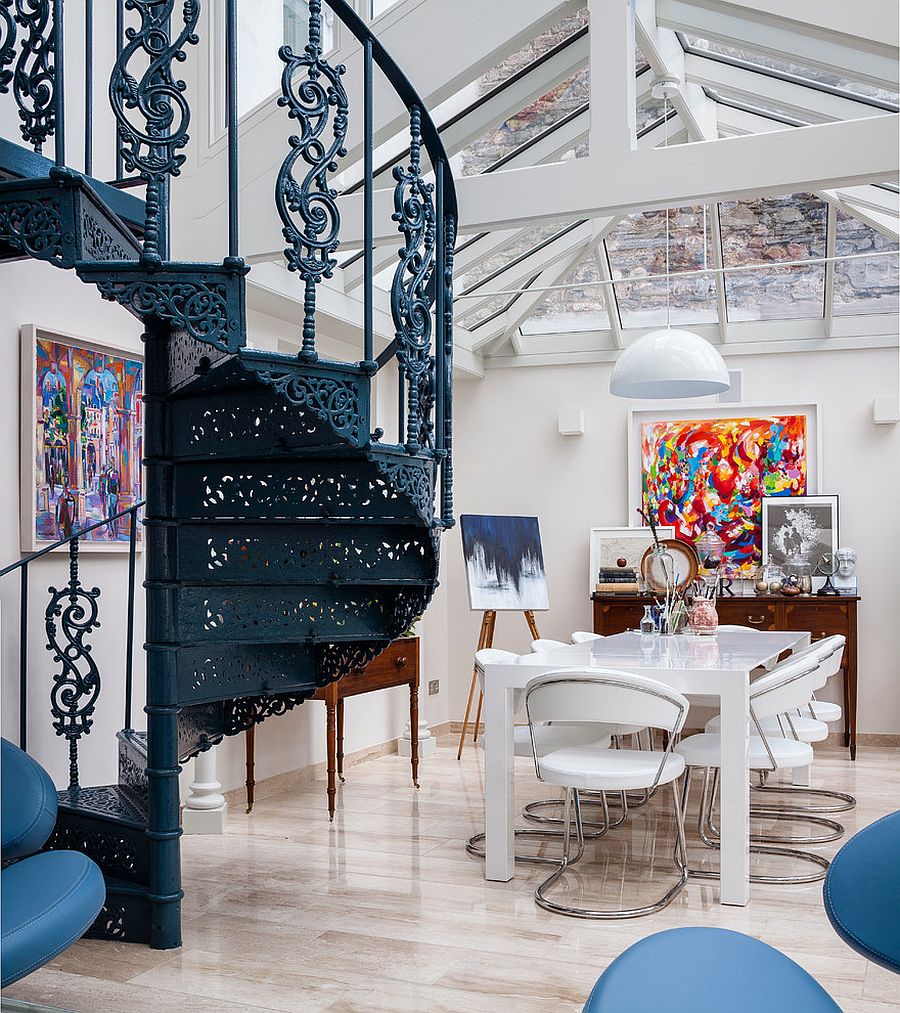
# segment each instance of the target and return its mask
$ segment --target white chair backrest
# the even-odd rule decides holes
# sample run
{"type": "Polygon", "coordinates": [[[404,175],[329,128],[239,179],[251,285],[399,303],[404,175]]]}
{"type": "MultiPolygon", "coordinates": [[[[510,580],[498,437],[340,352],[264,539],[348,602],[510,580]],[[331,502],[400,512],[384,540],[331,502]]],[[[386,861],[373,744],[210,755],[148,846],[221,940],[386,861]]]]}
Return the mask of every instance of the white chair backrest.
{"type": "Polygon", "coordinates": [[[550,639],[542,638],[532,641],[531,648],[534,653],[541,653],[558,648],[571,646],[561,641],[550,639]]]}
{"type": "Polygon", "coordinates": [[[478,676],[480,686],[483,693],[484,685],[484,669],[486,665],[511,663],[520,656],[515,653],[499,649],[489,648],[485,648],[476,652],[475,657],[475,664],[478,676]]]}
{"type": "Polygon", "coordinates": [[[746,626],[738,624],[719,624],[716,631],[735,632],[764,632],[757,627],[753,626],[746,626]]]}
{"type": "Polygon", "coordinates": [[[626,724],[663,729],[676,735],[683,727],[689,708],[688,700],[674,689],[644,676],[622,672],[614,669],[592,669],[587,670],[565,669],[547,673],[526,684],[526,710],[530,725],[561,721],[586,723],[590,722],[626,724]]]}
{"type": "Polygon", "coordinates": [[[791,655],[791,660],[807,657],[815,657],[819,663],[819,670],[814,685],[814,691],[823,687],[829,679],[839,671],[846,639],[843,635],[832,635],[815,642],[791,655]]]}
{"type": "Polygon", "coordinates": [[[571,639],[573,643],[586,643],[594,640],[603,639],[603,635],[585,631],[577,631],[572,633],[571,639]]]}
{"type": "Polygon", "coordinates": [[[754,682],[750,688],[750,709],[757,721],[798,709],[806,705],[811,700],[819,669],[819,662],[813,652],[797,658],[792,657],[775,666],[771,671],[754,682]]]}

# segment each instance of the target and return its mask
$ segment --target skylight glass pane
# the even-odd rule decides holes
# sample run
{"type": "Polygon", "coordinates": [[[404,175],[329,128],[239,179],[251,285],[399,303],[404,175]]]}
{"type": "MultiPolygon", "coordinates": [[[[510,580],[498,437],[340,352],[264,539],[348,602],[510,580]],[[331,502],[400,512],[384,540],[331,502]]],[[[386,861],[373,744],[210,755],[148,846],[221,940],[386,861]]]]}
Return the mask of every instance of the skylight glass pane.
{"type": "Polygon", "coordinates": [[[472,300],[464,300],[456,303],[455,316],[455,322],[468,329],[473,329],[507,308],[516,300],[517,295],[502,295],[482,303],[472,300]]]}
{"type": "Polygon", "coordinates": [[[740,92],[734,92],[726,88],[718,87],[714,89],[706,87],[705,90],[708,96],[718,102],[725,103],[750,112],[782,122],[789,126],[811,125],[819,121],[795,108],[783,105],[775,101],[755,95],[749,96],[740,92]]]}
{"type": "MultiPolygon", "coordinates": [[[[880,313],[896,313],[900,307],[898,296],[899,257],[869,257],[862,259],[835,262],[833,313],[837,316],[880,313]]],[[[838,209],[836,235],[836,255],[841,256],[898,249],[898,244],[889,240],[876,230],[838,209]]]]}
{"type": "MultiPolygon", "coordinates": [[[[628,215],[605,240],[613,280],[625,279],[627,283],[614,286],[623,327],[650,327],[666,325],[667,284],[664,278],[647,278],[666,273],[666,211],[654,211],[628,215]]],[[[712,263],[708,251],[704,262],[704,208],[700,206],[669,210],[669,258],[671,278],[669,296],[669,318],[672,324],[715,322],[717,317],[714,281],[712,275],[697,275],[685,278],[678,278],[680,272],[699,270],[712,263]]]]}
{"type": "Polygon", "coordinates": [[[760,270],[724,274],[728,319],[734,321],[805,318],[821,318],[824,313],[824,265],[818,264],[776,268],[779,261],[795,261],[824,256],[827,213],[825,203],[812,195],[803,193],[774,198],[761,198],[720,204],[720,215],[724,266],[728,268],[759,264],[760,270]]]}
{"type": "MultiPolygon", "coordinates": [[[[496,272],[501,271],[551,237],[562,231],[567,226],[557,221],[548,221],[521,232],[502,248],[485,259],[464,274],[454,279],[454,286],[458,294],[471,289],[481,281],[496,272]]],[[[502,287],[502,276],[492,288],[502,287]]],[[[490,289],[489,283],[485,288],[490,289]]]]}
{"type": "Polygon", "coordinates": [[[566,286],[578,284],[578,288],[564,288],[551,292],[546,299],[521,326],[522,334],[566,333],[584,331],[608,330],[610,326],[603,286],[593,284],[601,279],[594,254],[589,254],[560,284],[566,286]]]}
{"type": "Polygon", "coordinates": [[[586,6],[574,14],[563,19],[551,29],[538,36],[515,53],[499,62],[496,66],[482,75],[478,82],[478,92],[480,96],[489,93],[499,85],[524,69],[588,25],[588,12],[586,6]]]}
{"type": "Polygon", "coordinates": [[[742,45],[729,44],[704,38],[683,32],[682,37],[689,49],[719,55],[751,64],[762,69],[768,69],[800,78],[814,85],[822,85],[842,91],[852,98],[871,99],[896,105],[900,96],[896,90],[890,90],[844,76],[835,69],[825,69],[793,60],[786,56],[777,56],[742,45]]]}
{"type": "Polygon", "coordinates": [[[636,109],[636,132],[639,134],[652,125],[662,122],[667,105],[665,99],[655,99],[648,92],[644,100],[638,102],[636,109]]]}
{"type": "Polygon", "coordinates": [[[489,131],[460,153],[461,175],[469,176],[479,174],[527,142],[545,131],[588,102],[589,98],[589,71],[586,67],[495,128],[489,131]]]}

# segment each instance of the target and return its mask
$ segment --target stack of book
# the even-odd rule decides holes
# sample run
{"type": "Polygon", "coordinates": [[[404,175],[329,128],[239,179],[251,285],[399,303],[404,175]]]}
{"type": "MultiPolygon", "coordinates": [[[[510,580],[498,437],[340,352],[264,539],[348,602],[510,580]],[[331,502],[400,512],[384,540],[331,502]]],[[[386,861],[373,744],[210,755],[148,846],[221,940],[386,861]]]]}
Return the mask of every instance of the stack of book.
{"type": "Polygon", "coordinates": [[[596,593],[637,594],[639,589],[637,574],[634,568],[601,568],[598,574],[598,579],[596,586],[596,593]]]}

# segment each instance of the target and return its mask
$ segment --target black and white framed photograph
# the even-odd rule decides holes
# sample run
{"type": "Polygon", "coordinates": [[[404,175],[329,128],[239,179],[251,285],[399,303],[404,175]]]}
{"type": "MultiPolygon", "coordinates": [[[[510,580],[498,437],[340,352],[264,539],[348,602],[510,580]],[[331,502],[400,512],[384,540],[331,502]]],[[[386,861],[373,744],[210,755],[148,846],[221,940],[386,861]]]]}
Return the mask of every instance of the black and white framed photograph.
{"type": "Polygon", "coordinates": [[[810,495],[812,496],[764,497],[762,501],[763,549],[763,564],[775,564],[789,568],[809,564],[814,577],[824,555],[836,553],[839,543],[839,511],[837,495],[810,495]]]}

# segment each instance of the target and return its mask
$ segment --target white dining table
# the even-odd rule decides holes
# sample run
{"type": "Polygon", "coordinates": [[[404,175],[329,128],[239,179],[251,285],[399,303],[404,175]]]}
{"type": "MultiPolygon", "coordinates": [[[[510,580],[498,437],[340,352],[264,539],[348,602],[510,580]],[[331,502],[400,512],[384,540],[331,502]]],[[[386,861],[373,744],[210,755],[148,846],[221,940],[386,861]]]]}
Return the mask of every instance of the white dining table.
{"type": "Polygon", "coordinates": [[[514,767],[514,720],[528,682],[551,671],[609,669],[648,676],[689,696],[716,697],[720,705],[722,745],[720,787],[721,872],[720,877],[720,903],[741,906],[749,902],[749,793],[748,746],[750,722],[749,693],[751,673],[760,666],[770,667],[783,652],[801,649],[810,643],[809,632],[720,631],[715,636],[644,636],[632,631],[523,656],[513,662],[485,665],[484,674],[486,879],[507,882],[515,876],[514,846],[515,794],[514,767]]]}

